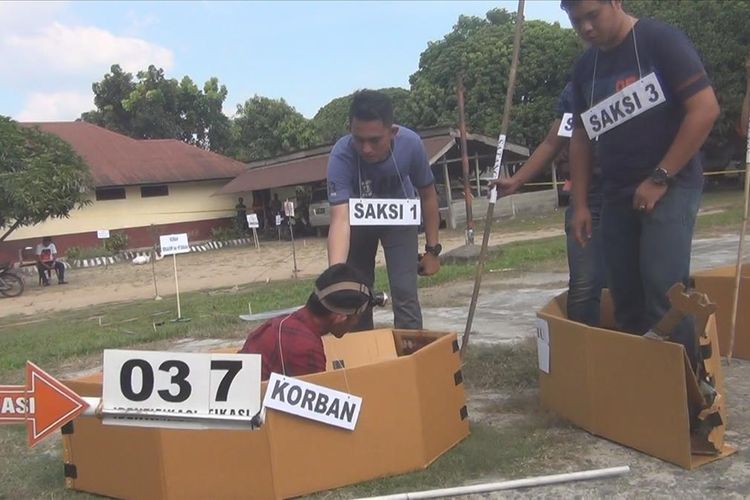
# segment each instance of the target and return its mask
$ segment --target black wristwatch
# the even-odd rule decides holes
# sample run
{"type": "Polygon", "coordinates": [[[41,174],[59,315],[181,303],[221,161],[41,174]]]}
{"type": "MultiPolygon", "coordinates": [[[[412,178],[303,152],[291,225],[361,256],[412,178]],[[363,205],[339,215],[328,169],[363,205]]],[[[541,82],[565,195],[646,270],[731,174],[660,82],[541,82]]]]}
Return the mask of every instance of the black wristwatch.
{"type": "Polygon", "coordinates": [[[670,186],[673,180],[669,175],[668,171],[662,167],[657,167],[651,174],[649,178],[653,183],[659,186],[670,186]]]}
{"type": "Polygon", "coordinates": [[[439,242],[437,244],[433,246],[425,245],[425,252],[431,254],[435,256],[439,256],[442,250],[442,246],[439,242]]]}

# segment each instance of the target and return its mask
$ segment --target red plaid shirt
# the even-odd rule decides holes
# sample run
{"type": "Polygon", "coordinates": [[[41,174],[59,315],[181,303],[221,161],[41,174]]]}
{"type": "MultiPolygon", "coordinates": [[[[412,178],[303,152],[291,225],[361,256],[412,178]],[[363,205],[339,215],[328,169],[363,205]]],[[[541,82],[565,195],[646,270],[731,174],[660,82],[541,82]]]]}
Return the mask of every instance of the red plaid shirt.
{"type": "Polygon", "coordinates": [[[298,376],[325,371],[326,363],[326,358],[320,333],[314,330],[314,323],[312,314],[304,307],[288,316],[281,316],[268,320],[249,334],[245,343],[239,353],[245,353],[262,354],[262,380],[267,380],[272,372],[283,374],[285,369],[288,376],[298,376]],[[284,365],[282,369],[280,352],[283,356],[284,365]]]}

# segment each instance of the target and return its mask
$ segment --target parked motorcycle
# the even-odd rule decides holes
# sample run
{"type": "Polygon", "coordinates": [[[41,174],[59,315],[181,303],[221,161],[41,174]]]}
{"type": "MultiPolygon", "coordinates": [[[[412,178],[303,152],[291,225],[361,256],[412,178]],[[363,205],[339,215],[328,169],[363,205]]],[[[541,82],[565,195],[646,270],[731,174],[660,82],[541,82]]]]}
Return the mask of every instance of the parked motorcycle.
{"type": "Polygon", "coordinates": [[[11,264],[6,262],[7,263],[0,263],[0,295],[8,297],[15,297],[22,294],[24,290],[24,282],[22,278],[9,269],[11,269],[11,264]]]}

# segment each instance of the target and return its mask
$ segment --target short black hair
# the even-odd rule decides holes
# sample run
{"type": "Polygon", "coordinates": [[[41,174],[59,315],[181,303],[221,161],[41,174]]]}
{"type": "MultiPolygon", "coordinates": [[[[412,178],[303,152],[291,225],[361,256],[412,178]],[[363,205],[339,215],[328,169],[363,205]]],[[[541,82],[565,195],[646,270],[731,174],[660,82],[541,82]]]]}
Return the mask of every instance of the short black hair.
{"type": "MultiPolygon", "coordinates": [[[[322,290],[334,284],[350,281],[366,285],[369,289],[370,286],[363,274],[352,266],[343,263],[333,265],[327,269],[319,276],[315,282],[315,289],[322,290]]],[[[357,309],[370,300],[370,296],[359,291],[349,290],[340,290],[332,293],[325,298],[326,302],[330,303],[334,307],[353,310],[357,309]]],[[[331,311],[324,306],[318,298],[314,291],[308,298],[306,306],[314,315],[321,317],[331,314],[331,311]]]]}
{"type": "MultiPolygon", "coordinates": [[[[582,0],[561,0],[560,3],[560,7],[561,9],[566,11],[567,12],[576,4],[582,0]]],[[[598,0],[602,3],[611,3],[612,0],[598,0]]]]}
{"type": "Polygon", "coordinates": [[[362,121],[372,121],[377,120],[381,121],[384,125],[389,126],[393,124],[393,106],[390,97],[385,93],[373,90],[363,89],[354,93],[349,110],[349,119],[350,123],[355,118],[362,121]]]}

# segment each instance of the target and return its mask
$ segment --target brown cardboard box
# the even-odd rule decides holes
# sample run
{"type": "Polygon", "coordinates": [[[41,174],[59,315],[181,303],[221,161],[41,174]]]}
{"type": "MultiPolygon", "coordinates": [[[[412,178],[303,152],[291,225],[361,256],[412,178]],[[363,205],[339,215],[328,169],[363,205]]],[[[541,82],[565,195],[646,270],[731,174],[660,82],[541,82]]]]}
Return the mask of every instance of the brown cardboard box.
{"type": "MultiPolygon", "coordinates": [[[[215,430],[197,431],[106,426],[93,418],[79,418],[66,428],[63,436],[67,487],[119,498],[286,498],[424,468],[468,435],[469,431],[456,334],[397,330],[377,330],[348,335],[341,339],[324,338],[330,371],[302,377],[306,381],[363,397],[362,407],[356,431],[347,431],[272,410],[267,411],[265,424],[257,431],[215,430]],[[347,369],[330,370],[334,364],[347,369]]],[[[68,386],[84,396],[101,396],[101,374],[67,382],[68,386]]]]}
{"type": "MultiPolygon", "coordinates": [[[[716,316],[720,351],[722,355],[726,356],[729,350],[730,338],[731,318],[734,296],[736,265],[731,265],[702,271],[694,274],[695,288],[699,291],[705,293],[717,305],[716,316]]],[[[742,267],[736,323],[733,356],[744,359],[750,359],[750,264],[742,267]]]]}
{"type": "MultiPolygon", "coordinates": [[[[720,413],[724,424],[715,429],[711,435],[722,451],[719,455],[698,455],[691,452],[690,424],[688,406],[698,392],[697,384],[682,346],[674,343],[654,340],[601,328],[594,328],[566,319],[566,293],[551,300],[537,315],[549,324],[549,373],[540,372],[540,395],[542,406],[569,420],[587,431],[689,469],[731,454],[736,450],[722,443],[726,420],[726,408],[722,407],[720,413]]],[[[707,323],[707,332],[711,340],[714,354],[708,362],[717,379],[717,390],[724,395],[715,324],[712,316],[707,323]]],[[[612,305],[606,293],[602,301],[602,324],[607,327],[613,327],[612,305]]]]}

